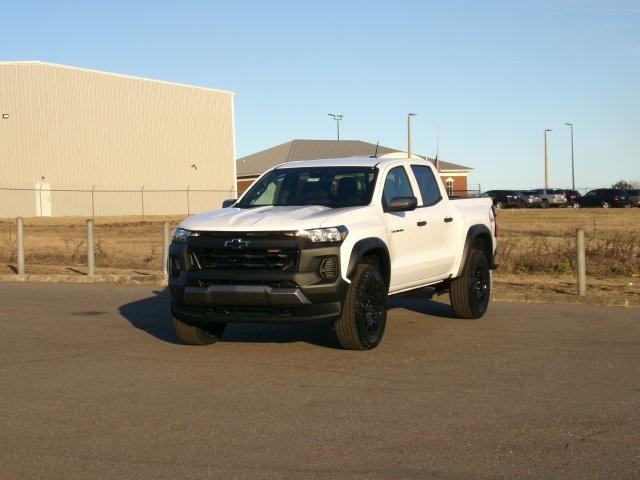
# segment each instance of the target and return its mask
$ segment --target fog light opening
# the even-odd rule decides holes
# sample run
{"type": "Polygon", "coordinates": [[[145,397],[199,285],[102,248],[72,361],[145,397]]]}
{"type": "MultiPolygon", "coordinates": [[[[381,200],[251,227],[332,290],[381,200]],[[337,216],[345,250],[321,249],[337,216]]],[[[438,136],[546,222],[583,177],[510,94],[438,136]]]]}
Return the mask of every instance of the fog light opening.
{"type": "Polygon", "coordinates": [[[318,271],[320,276],[324,279],[334,279],[339,275],[337,270],[338,266],[337,256],[330,256],[322,259],[318,271]]]}

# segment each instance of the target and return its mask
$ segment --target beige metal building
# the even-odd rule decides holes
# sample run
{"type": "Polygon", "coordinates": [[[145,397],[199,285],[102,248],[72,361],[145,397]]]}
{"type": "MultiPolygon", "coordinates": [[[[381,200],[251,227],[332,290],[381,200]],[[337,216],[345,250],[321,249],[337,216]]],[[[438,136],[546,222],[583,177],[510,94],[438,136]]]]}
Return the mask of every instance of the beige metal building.
{"type": "Polygon", "coordinates": [[[236,196],[234,116],[234,94],[230,92],[39,62],[0,62],[0,217],[31,216],[174,214],[193,213],[217,208],[223,199],[236,196]]]}

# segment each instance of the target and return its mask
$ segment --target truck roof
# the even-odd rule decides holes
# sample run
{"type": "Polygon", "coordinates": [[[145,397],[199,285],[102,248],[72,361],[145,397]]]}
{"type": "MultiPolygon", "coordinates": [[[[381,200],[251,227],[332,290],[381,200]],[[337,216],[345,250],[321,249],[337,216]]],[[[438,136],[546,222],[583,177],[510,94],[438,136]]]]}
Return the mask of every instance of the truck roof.
{"type": "MultiPolygon", "coordinates": [[[[389,163],[401,160],[408,160],[408,158],[390,158],[366,157],[364,158],[345,158],[323,159],[287,162],[276,166],[276,168],[288,168],[317,167],[344,167],[348,166],[371,167],[381,164],[389,163]]],[[[430,164],[430,163],[421,158],[413,158],[412,161],[419,164],[430,164]]]]}

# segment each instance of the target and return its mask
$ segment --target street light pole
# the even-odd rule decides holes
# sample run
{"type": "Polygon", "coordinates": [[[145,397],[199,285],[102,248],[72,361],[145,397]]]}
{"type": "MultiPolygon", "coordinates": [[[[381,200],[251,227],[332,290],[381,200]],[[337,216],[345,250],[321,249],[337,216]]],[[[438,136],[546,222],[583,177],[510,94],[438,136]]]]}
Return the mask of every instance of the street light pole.
{"type": "Polygon", "coordinates": [[[337,139],[339,142],[340,138],[340,121],[342,120],[343,116],[342,114],[328,113],[328,116],[332,117],[336,122],[337,128],[337,139]]]}
{"type": "Polygon", "coordinates": [[[570,127],[571,147],[571,163],[572,185],[572,189],[575,190],[575,180],[574,159],[574,139],[573,124],[567,122],[566,125],[570,127]]]}
{"type": "Polygon", "coordinates": [[[407,138],[408,144],[407,146],[408,158],[412,158],[412,118],[418,114],[414,113],[409,113],[407,117],[407,138]]]}
{"type": "Polygon", "coordinates": [[[548,177],[548,158],[547,137],[547,133],[553,131],[550,129],[545,129],[544,134],[544,180],[545,188],[546,190],[549,186],[548,177]]]}

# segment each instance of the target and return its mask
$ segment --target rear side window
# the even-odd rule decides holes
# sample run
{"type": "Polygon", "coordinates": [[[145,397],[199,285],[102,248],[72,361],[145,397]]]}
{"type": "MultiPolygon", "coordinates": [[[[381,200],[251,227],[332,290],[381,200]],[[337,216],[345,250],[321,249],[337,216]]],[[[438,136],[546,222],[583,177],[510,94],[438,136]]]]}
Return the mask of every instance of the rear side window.
{"type": "Polygon", "coordinates": [[[385,207],[389,205],[390,201],[394,198],[399,197],[409,197],[414,196],[407,173],[402,165],[391,169],[387,175],[384,186],[383,195],[383,202],[385,207]]]}
{"type": "Polygon", "coordinates": [[[434,204],[441,200],[441,196],[438,184],[433,173],[429,167],[421,165],[411,165],[411,168],[416,178],[422,197],[423,206],[429,206],[434,204]]]}

